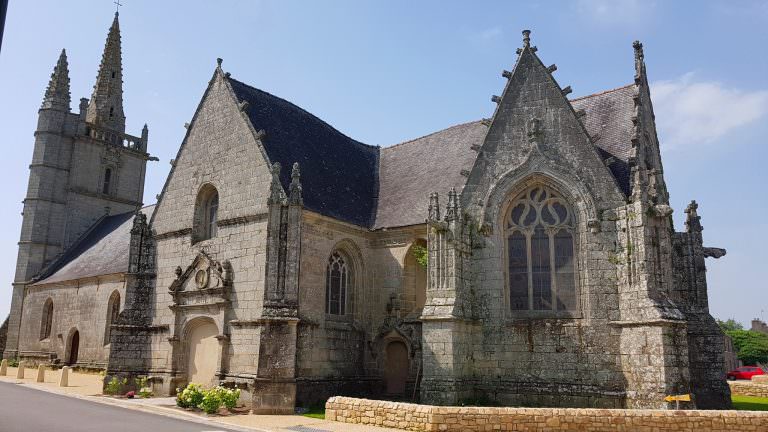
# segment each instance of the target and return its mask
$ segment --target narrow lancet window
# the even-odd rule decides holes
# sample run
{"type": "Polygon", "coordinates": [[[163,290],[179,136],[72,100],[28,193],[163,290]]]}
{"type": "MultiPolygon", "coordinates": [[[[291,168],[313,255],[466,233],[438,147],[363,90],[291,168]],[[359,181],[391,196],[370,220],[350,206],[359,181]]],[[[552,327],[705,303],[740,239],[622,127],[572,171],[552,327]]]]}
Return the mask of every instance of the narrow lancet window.
{"type": "Polygon", "coordinates": [[[45,302],[42,313],[40,336],[41,340],[50,338],[52,328],[53,310],[53,301],[49,297],[45,302]]]}
{"type": "Polygon", "coordinates": [[[110,194],[111,183],[112,179],[112,169],[110,168],[106,168],[104,172],[103,182],[102,187],[102,193],[106,195],[110,194]]]}
{"type": "Polygon", "coordinates": [[[336,250],[330,257],[327,265],[326,286],[326,313],[333,315],[345,315],[350,274],[348,264],[343,255],[336,250]]]}
{"type": "Polygon", "coordinates": [[[218,191],[212,185],[208,184],[202,187],[197,198],[195,211],[194,222],[193,243],[196,242],[213,238],[217,236],[218,230],[218,219],[219,197],[218,191]]]}

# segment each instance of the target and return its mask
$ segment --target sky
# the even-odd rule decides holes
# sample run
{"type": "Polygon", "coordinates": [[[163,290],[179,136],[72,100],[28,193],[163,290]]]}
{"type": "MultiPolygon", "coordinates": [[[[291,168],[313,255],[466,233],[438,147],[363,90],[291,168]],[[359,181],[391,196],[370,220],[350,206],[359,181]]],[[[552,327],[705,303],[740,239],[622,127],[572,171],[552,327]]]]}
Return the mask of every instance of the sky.
{"type": "MultiPolygon", "coordinates": [[[[461,123],[492,115],[491,95],[502,92],[504,81],[499,72],[513,67],[523,28],[532,30],[532,41],[545,64],[557,63],[556,79],[562,87],[570,85],[576,97],[630,84],[634,73],[632,41],[643,41],[662,150],[666,181],[672,200],[676,230],[684,230],[684,208],[693,198],[699,203],[705,246],[727,248],[726,257],[707,260],[711,313],[719,319],[734,318],[747,326],[754,317],[768,318],[768,288],[764,271],[768,265],[768,224],[762,216],[768,213],[768,84],[767,80],[768,1],[680,1],[626,0],[522,1],[227,1],[158,1],[122,0],[120,11],[127,132],[138,136],[144,123],[149,124],[149,151],[161,161],[148,163],[144,204],[154,204],[191,117],[221,56],[224,69],[234,77],[297,104],[353,138],[368,144],[388,146],[461,123]]],[[[111,1],[10,0],[0,60],[0,139],[5,162],[0,177],[9,198],[0,214],[0,293],[0,321],[8,314],[21,221],[22,201],[25,196],[37,114],[48,81],[62,47],[68,53],[73,110],[81,97],[90,97],[106,36],[116,7],[111,1]]]]}

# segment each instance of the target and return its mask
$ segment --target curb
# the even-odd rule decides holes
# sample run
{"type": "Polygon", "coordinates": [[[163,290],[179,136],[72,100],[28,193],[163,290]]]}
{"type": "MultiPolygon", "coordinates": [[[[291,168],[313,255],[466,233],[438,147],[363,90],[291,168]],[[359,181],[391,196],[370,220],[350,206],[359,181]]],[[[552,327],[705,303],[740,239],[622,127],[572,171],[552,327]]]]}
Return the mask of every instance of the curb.
{"type": "Polygon", "coordinates": [[[246,427],[227,423],[214,418],[208,418],[166,407],[145,404],[134,402],[123,402],[122,400],[104,397],[74,394],[43,386],[34,383],[2,381],[10,384],[21,385],[31,389],[83,400],[110,406],[138,411],[146,412],[179,420],[188,421],[204,425],[210,425],[214,424],[225,428],[231,430],[242,432],[275,432],[275,430],[263,429],[252,427],[246,427]]]}

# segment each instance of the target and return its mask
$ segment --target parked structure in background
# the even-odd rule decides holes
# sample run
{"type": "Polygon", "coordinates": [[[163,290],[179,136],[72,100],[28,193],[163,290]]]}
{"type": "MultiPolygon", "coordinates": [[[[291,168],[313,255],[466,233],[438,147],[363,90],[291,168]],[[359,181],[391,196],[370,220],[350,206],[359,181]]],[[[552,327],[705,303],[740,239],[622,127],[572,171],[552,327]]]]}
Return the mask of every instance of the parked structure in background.
{"type": "Polygon", "coordinates": [[[233,78],[218,62],[184,138],[156,206],[141,208],[148,129],[139,138],[125,134],[118,16],[114,16],[92,100],[81,100],[79,113],[70,113],[66,55],[62,52],[41,108],[24,218],[6,356],[107,368],[107,376],[150,376],[155,394],[167,394],[190,381],[237,386],[256,412],[288,413],[338,394],[417,399],[428,403],[455,404],[468,399],[487,399],[510,405],[666,408],[665,395],[692,393],[699,408],[729,408],[731,395],[724,378],[724,338],[708,309],[705,258],[725,255],[724,249],[704,247],[697,203],[687,206],[685,231],[675,232],[664,178],[642,45],[634,43],[634,81],[627,86],[572,100],[552,76],[557,67],[542,64],[526,30],[513,70],[502,72],[508,80],[491,118],[463,124],[384,149],[353,140],[299,107],[233,78]]]}
{"type": "Polygon", "coordinates": [[[754,331],[760,332],[766,334],[768,334],[768,326],[765,322],[758,318],[756,318],[751,321],[751,330],[754,331]]]}

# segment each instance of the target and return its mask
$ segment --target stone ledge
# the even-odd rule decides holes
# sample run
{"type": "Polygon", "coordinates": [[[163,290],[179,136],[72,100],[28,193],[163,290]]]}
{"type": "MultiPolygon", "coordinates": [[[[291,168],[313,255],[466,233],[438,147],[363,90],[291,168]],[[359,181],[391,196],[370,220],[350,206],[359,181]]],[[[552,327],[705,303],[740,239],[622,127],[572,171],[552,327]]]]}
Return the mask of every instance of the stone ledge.
{"type": "Polygon", "coordinates": [[[707,431],[733,431],[754,432],[768,430],[768,412],[749,411],[689,410],[643,410],[576,408],[496,408],[474,407],[445,407],[352,398],[336,396],[326,401],[326,419],[340,422],[382,426],[414,431],[489,431],[629,431],[644,430],[661,432],[686,430],[707,431]]]}

